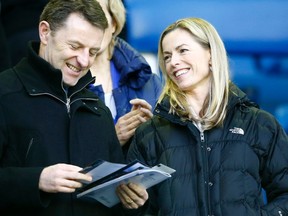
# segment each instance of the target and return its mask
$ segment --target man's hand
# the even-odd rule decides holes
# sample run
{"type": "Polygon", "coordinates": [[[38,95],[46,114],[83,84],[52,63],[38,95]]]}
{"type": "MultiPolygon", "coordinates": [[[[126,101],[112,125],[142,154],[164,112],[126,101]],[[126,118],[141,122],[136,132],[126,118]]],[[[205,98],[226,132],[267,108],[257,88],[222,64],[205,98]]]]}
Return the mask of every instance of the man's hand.
{"type": "Polygon", "coordinates": [[[144,205],[148,198],[148,194],[146,190],[147,189],[145,189],[139,185],[131,183],[126,184],[123,184],[117,187],[117,191],[116,191],[119,198],[124,207],[130,209],[136,209],[144,205]]]}
{"type": "Polygon", "coordinates": [[[60,192],[65,193],[70,193],[74,192],[77,188],[83,187],[80,181],[86,181],[90,182],[92,181],[92,177],[88,175],[80,173],[78,172],[83,168],[81,168],[77,166],[66,164],[57,164],[44,168],[40,176],[39,183],[39,189],[45,192],[52,193],[56,193],[60,192]]]}
{"type": "Polygon", "coordinates": [[[139,99],[134,99],[129,102],[133,105],[133,106],[130,112],[119,118],[115,126],[117,136],[122,147],[134,134],[136,129],[141,123],[145,122],[153,116],[152,110],[152,106],[147,102],[145,100],[139,99]]]}

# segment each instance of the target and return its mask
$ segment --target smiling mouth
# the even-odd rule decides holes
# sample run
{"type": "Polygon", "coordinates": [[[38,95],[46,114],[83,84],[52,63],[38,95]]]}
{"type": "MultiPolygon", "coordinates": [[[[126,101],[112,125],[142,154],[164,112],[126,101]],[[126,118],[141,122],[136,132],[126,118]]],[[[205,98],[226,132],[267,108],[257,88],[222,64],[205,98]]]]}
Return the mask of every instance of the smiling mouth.
{"type": "Polygon", "coordinates": [[[72,71],[77,73],[81,71],[82,70],[72,65],[67,63],[67,67],[72,70],[72,71]]]}
{"type": "Polygon", "coordinates": [[[188,69],[184,69],[174,72],[174,76],[177,77],[181,76],[181,75],[185,74],[190,70],[188,69]]]}

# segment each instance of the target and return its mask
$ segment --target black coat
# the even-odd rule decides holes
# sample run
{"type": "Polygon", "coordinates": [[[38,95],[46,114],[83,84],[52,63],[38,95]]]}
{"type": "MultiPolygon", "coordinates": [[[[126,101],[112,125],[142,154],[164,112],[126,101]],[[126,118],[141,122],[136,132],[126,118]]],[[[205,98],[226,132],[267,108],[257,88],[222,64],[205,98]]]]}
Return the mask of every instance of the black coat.
{"type": "Polygon", "coordinates": [[[0,196],[0,215],[60,216],[118,215],[119,209],[109,209],[97,203],[83,201],[76,198],[75,194],[51,194],[40,192],[38,186],[40,174],[44,167],[59,163],[67,163],[83,167],[98,159],[102,159],[114,162],[123,162],[123,155],[116,134],[114,125],[110,111],[95,94],[85,88],[93,79],[89,73],[78,81],[77,85],[68,89],[67,95],[63,88],[61,71],[55,69],[37,55],[39,45],[30,48],[29,57],[24,59],[15,67],[0,74],[0,196]]]}
{"type": "Polygon", "coordinates": [[[261,216],[271,216],[288,215],[288,137],[273,116],[268,113],[253,106],[246,98],[243,93],[233,85],[230,90],[229,109],[223,126],[206,131],[202,135],[192,122],[183,122],[175,115],[169,114],[169,104],[167,100],[157,106],[152,120],[145,123],[138,128],[130,147],[128,154],[130,160],[137,158],[151,166],[160,163],[166,164],[176,170],[172,178],[152,188],[150,196],[153,204],[159,205],[161,216],[173,216],[177,215],[186,216],[261,216]],[[264,204],[261,187],[266,189],[268,197],[268,205],[264,204]]]}

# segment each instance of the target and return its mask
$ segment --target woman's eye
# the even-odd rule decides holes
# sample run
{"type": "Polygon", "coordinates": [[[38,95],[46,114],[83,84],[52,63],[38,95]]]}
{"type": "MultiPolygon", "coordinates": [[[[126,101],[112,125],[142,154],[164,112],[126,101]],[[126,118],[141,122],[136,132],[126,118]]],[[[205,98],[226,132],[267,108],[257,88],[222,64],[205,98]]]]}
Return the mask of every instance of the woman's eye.
{"type": "Polygon", "coordinates": [[[184,53],[185,52],[189,50],[187,49],[180,49],[180,53],[184,53]]]}
{"type": "Polygon", "coordinates": [[[170,60],[170,56],[164,56],[164,62],[168,62],[170,60]]]}

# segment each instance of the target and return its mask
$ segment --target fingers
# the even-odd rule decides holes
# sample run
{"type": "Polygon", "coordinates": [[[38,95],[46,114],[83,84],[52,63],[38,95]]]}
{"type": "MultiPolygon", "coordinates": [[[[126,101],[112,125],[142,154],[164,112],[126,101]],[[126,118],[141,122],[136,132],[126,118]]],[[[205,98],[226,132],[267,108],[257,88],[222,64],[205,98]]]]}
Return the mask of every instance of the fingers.
{"type": "MultiPolygon", "coordinates": [[[[134,99],[129,102],[133,105],[132,110],[132,111],[139,110],[142,112],[137,113],[137,116],[139,116],[139,118],[147,120],[151,118],[152,118],[153,114],[152,111],[152,107],[149,103],[144,100],[140,99],[134,99]]],[[[145,122],[143,121],[141,120],[141,122],[145,122]]]]}
{"type": "Polygon", "coordinates": [[[144,122],[153,117],[153,113],[149,110],[145,109],[141,107],[140,109],[141,111],[140,115],[138,115],[138,118],[141,118],[141,120],[139,121],[144,122]],[[144,120],[144,121],[142,120],[143,118],[144,120]]]}
{"type": "Polygon", "coordinates": [[[132,110],[134,109],[138,109],[140,107],[150,110],[152,110],[152,106],[146,101],[143,99],[139,99],[138,98],[130,100],[130,104],[132,104],[133,105],[132,110]]]}
{"type": "Polygon", "coordinates": [[[92,181],[92,177],[86,174],[80,173],[79,172],[82,168],[73,165],[65,164],[57,164],[44,168],[40,176],[39,183],[39,189],[46,192],[53,193],[61,192],[65,193],[69,193],[73,192],[78,188],[82,187],[82,183],[80,182],[88,181],[88,182],[92,181]]]}
{"type": "Polygon", "coordinates": [[[139,207],[144,205],[148,198],[148,194],[146,190],[140,186],[132,183],[130,183],[126,185],[124,184],[120,185],[117,189],[117,193],[119,197],[119,198],[124,206],[129,209],[135,209],[139,207]]]}
{"type": "Polygon", "coordinates": [[[125,115],[118,119],[118,120],[115,126],[117,136],[121,145],[124,145],[134,134],[137,127],[142,123],[146,121],[146,118],[139,115],[139,112],[142,112],[138,110],[136,111],[131,111],[125,115]]]}
{"type": "Polygon", "coordinates": [[[149,110],[143,108],[139,108],[141,109],[131,111],[123,116],[119,118],[118,122],[117,123],[120,127],[127,128],[128,126],[129,130],[133,129],[137,127],[142,123],[146,121],[152,117],[153,115],[153,113],[149,110]]]}
{"type": "MultiPolygon", "coordinates": [[[[136,129],[136,127],[140,124],[136,123],[138,124],[134,126],[128,124],[128,127],[124,126],[127,124],[125,122],[122,124],[119,122],[120,118],[115,126],[117,136],[119,141],[122,147],[134,134],[136,129]]],[[[135,124],[134,122],[133,124],[135,124]]]]}
{"type": "Polygon", "coordinates": [[[56,192],[69,193],[75,192],[76,189],[82,187],[82,184],[79,182],[72,180],[60,179],[56,179],[55,182],[55,188],[53,192],[56,193],[56,192]]]}
{"type": "Polygon", "coordinates": [[[153,114],[151,110],[152,106],[144,100],[142,99],[134,99],[129,102],[133,105],[133,106],[130,112],[119,118],[115,126],[116,131],[118,139],[122,147],[132,136],[133,136],[137,127],[144,122],[153,117],[153,114]]]}

